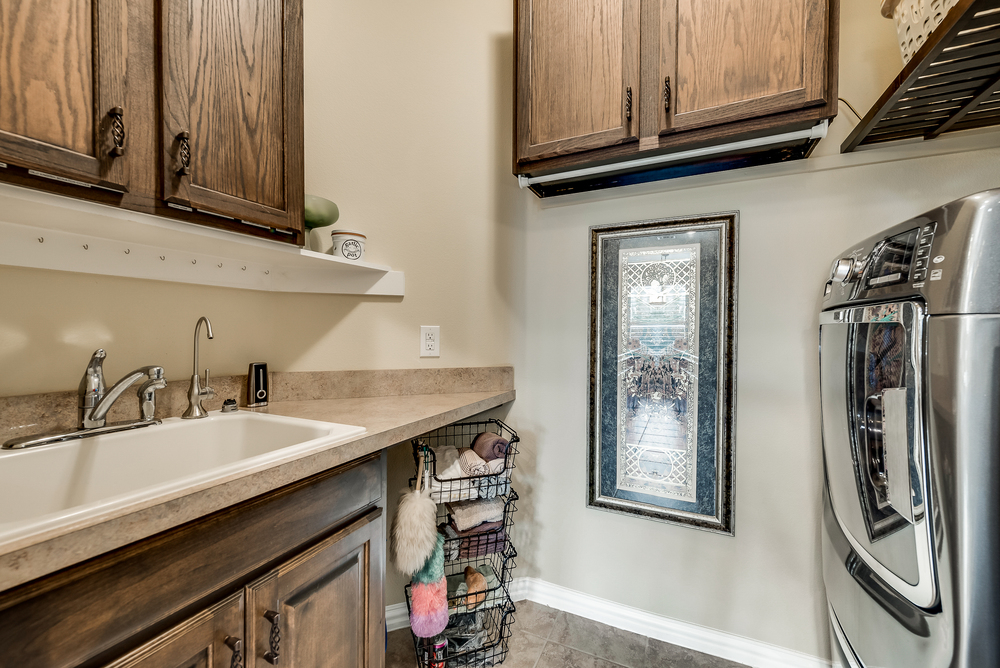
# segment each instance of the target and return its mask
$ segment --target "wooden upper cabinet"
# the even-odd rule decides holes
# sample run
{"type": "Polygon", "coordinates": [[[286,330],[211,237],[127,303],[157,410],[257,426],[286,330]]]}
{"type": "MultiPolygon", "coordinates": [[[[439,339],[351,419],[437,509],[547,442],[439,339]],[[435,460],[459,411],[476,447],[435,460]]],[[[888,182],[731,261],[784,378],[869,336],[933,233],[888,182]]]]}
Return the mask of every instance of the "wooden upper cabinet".
{"type": "Polygon", "coordinates": [[[127,126],[132,121],[125,99],[127,20],[126,0],[34,0],[0,2],[0,162],[123,192],[129,190],[127,126]]]}
{"type": "MultiPolygon", "coordinates": [[[[552,182],[545,193],[558,194],[578,188],[611,187],[613,178],[602,184],[579,175],[558,183],[560,174],[582,167],[607,166],[646,157],[732,143],[793,131],[803,131],[836,114],[837,0],[518,0],[516,4],[514,174],[541,177],[535,183],[552,182]]],[[[759,162],[804,157],[817,140],[803,138],[794,151],[775,151],[753,158],[759,162]]],[[[634,176],[646,167],[634,164],[621,169],[634,176]]],[[[676,176],[698,172],[694,168],[670,172],[676,176]]],[[[695,166],[697,158],[686,158],[687,166],[695,166]]]]}
{"type": "Polygon", "coordinates": [[[656,0],[660,4],[658,70],[655,81],[660,89],[652,91],[653,97],[663,102],[658,107],[657,133],[707,126],[799,109],[826,102],[827,81],[828,0],[656,0]]]}
{"type": "Polygon", "coordinates": [[[302,231],[304,199],[302,29],[301,1],[295,0],[163,0],[162,5],[162,161],[164,200],[278,229],[302,231]]]}
{"type": "Polygon", "coordinates": [[[518,41],[517,58],[517,159],[521,161],[545,158],[609,146],[635,140],[638,135],[639,79],[639,0],[517,0],[518,41]]]}

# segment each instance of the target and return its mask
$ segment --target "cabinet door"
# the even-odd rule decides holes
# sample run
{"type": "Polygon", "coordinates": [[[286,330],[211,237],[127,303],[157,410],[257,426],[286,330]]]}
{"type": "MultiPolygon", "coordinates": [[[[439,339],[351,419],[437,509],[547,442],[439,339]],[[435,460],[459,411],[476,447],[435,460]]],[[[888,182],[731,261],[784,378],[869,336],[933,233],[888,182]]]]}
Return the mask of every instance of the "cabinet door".
{"type": "Polygon", "coordinates": [[[132,121],[125,108],[126,40],[127,13],[124,0],[36,0],[0,2],[0,161],[69,179],[126,192],[128,184],[126,124],[132,121]]]}
{"type": "Polygon", "coordinates": [[[106,667],[111,668],[231,668],[242,667],[244,648],[243,634],[244,610],[244,595],[241,591],[205,611],[178,625],[106,667]]]}
{"type": "Polygon", "coordinates": [[[517,158],[519,162],[575,153],[636,140],[638,129],[639,82],[639,0],[517,0],[517,36],[516,130],[517,158]]]}
{"type": "Polygon", "coordinates": [[[162,110],[163,114],[162,159],[164,200],[278,229],[303,231],[304,188],[303,146],[302,33],[301,0],[162,0],[162,110]]]}
{"type": "Polygon", "coordinates": [[[659,4],[660,40],[657,86],[650,94],[659,102],[657,110],[659,132],[713,125],[807,107],[825,102],[827,92],[828,24],[829,0],[654,0],[659,4]]]}
{"type": "Polygon", "coordinates": [[[383,561],[383,539],[381,509],[376,509],[273,571],[247,588],[247,627],[253,649],[247,658],[247,668],[267,668],[275,664],[288,668],[382,668],[384,661],[384,605],[382,593],[383,561]]]}

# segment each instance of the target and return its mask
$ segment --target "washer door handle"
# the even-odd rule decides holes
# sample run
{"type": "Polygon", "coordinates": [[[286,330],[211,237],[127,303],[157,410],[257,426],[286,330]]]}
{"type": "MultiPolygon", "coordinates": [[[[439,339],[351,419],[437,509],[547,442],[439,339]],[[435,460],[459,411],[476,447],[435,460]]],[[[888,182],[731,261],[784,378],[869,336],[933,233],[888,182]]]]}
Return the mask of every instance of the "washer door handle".
{"type": "Polygon", "coordinates": [[[882,436],[885,464],[888,502],[891,507],[910,523],[914,523],[913,506],[910,472],[908,407],[905,387],[882,390],[882,436]]]}

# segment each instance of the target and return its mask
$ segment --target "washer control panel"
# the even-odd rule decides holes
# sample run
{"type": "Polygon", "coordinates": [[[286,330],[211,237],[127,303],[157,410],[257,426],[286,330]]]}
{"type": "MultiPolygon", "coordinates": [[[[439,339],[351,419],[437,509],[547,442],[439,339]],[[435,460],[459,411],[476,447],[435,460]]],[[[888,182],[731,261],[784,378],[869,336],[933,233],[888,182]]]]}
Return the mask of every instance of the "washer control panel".
{"type": "MultiPolygon", "coordinates": [[[[929,271],[934,271],[930,269],[932,244],[937,227],[937,222],[929,222],[921,228],[916,254],[913,264],[911,280],[915,288],[922,287],[929,271]]],[[[939,270],[936,275],[931,277],[931,280],[939,280],[941,273],[939,270]]]]}

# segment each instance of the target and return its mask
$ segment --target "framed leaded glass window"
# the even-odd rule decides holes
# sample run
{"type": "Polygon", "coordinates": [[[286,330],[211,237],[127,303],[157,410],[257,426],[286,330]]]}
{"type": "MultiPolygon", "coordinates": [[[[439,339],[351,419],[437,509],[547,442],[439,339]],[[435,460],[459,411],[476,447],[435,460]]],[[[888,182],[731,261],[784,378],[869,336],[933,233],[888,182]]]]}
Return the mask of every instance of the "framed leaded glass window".
{"type": "Polygon", "coordinates": [[[589,506],[733,534],[736,292],[738,213],[712,215],[591,227],[591,277],[589,506]]]}

